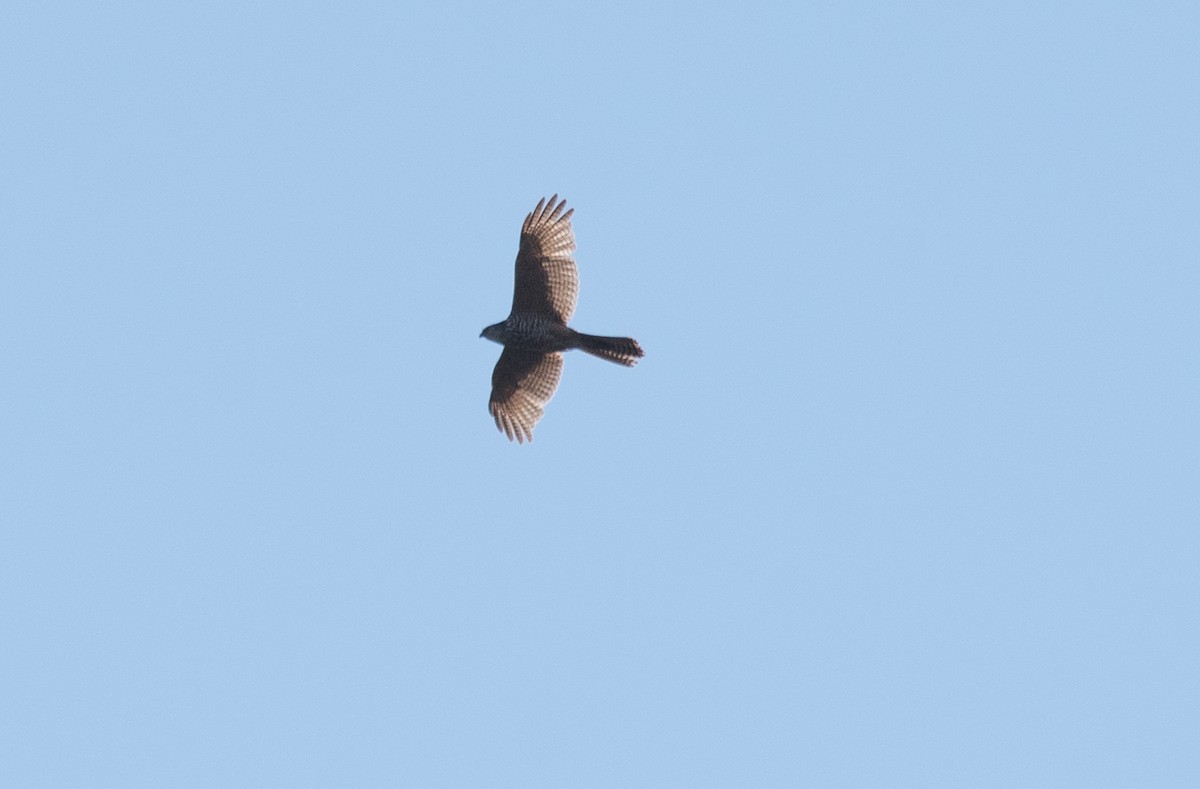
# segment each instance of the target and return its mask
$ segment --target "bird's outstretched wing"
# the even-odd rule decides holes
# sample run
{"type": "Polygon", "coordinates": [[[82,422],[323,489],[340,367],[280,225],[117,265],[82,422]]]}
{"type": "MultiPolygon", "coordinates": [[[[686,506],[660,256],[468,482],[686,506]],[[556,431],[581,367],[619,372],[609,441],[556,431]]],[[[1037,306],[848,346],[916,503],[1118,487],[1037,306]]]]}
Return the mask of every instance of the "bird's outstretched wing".
{"type": "Polygon", "coordinates": [[[494,368],[489,409],[498,427],[511,440],[515,439],[520,443],[532,440],[534,427],[544,413],[544,407],[552,398],[558,386],[564,358],[559,352],[550,353],[506,347],[494,368]]]}
{"type": "Polygon", "coordinates": [[[565,324],[571,319],[576,305],[579,281],[577,268],[572,256],[576,246],[570,220],[574,209],[565,210],[565,201],[560,201],[555,194],[547,201],[543,198],[524,220],[516,266],[512,313],[532,313],[553,317],[565,324]]]}

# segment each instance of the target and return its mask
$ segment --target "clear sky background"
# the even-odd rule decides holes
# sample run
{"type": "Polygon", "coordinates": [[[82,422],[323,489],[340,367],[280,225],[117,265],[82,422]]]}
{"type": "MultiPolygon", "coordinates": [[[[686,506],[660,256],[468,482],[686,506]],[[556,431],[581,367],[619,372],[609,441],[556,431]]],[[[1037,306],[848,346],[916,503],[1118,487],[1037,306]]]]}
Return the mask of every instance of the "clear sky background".
{"type": "Polygon", "coordinates": [[[0,12],[0,779],[9,787],[330,786],[700,787],[759,786],[1200,786],[1200,56],[1200,11],[1191,3],[503,4],[9,3],[0,12]],[[632,371],[575,353],[531,445],[509,444],[485,410],[497,346],[477,336],[508,313],[519,224],[538,199],[556,191],[574,207],[581,283],[577,328],[638,337],[648,356],[632,371]]]}

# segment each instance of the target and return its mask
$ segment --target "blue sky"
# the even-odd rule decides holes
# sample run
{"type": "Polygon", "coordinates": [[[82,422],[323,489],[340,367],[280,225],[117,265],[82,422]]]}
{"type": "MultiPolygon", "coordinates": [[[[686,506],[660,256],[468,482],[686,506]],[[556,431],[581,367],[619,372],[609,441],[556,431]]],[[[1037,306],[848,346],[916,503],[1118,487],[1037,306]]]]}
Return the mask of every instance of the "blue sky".
{"type": "Polygon", "coordinates": [[[0,15],[0,370],[0,760],[12,786],[1195,786],[1200,780],[1200,536],[1200,271],[1199,14],[1190,3],[911,4],[545,5],[9,3],[0,15]],[[574,209],[581,283],[578,329],[638,337],[648,356],[632,371],[573,353],[532,445],[509,444],[485,411],[496,346],[477,335],[508,312],[519,224],[538,199],[557,191],[574,209]]]}

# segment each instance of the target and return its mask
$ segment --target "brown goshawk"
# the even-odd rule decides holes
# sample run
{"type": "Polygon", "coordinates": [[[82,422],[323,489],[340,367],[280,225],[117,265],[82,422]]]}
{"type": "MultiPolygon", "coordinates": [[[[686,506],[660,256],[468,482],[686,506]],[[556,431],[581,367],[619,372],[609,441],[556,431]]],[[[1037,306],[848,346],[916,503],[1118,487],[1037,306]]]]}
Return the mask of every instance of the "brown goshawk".
{"type": "Polygon", "coordinates": [[[575,242],[570,220],[573,213],[554,195],[547,201],[542,198],[523,223],[516,265],[513,305],[507,320],[485,327],[480,336],[505,345],[493,372],[489,410],[500,430],[520,443],[532,440],[534,428],[558,386],[563,363],[563,351],[575,349],[630,367],[645,354],[633,338],[596,336],[577,332],[567,326],[575,310],[578,290],[578,272],[573,257],[575,242]]]}

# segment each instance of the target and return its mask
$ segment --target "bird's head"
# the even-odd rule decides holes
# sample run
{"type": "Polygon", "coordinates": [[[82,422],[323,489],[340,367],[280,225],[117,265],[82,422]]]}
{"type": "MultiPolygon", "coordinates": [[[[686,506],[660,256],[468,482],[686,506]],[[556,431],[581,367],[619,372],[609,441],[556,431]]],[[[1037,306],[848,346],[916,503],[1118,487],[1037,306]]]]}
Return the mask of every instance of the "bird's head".
{"type": "Polygon", "coordinates": [[[504,322],[500,322],[486,327],[479,336],[499,343],[503,343],[504,327],[504,322]]]}

